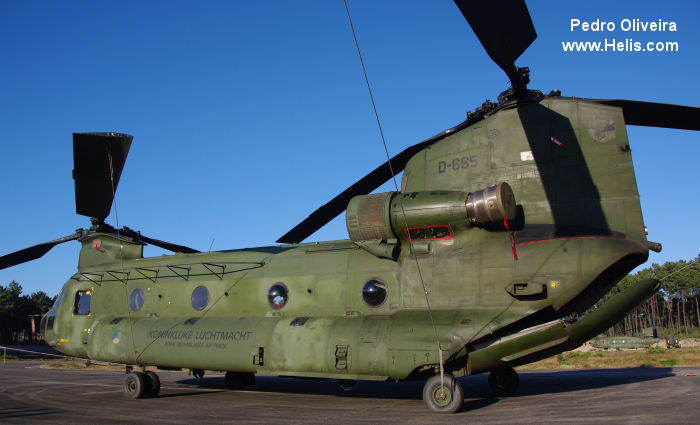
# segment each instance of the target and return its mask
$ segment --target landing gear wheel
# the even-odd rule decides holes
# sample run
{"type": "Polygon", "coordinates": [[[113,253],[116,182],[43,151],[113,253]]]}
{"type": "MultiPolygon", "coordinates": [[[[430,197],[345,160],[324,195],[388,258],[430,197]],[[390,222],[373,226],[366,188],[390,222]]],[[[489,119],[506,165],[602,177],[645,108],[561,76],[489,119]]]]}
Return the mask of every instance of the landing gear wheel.
{"type": "Polygon", "coordinates": [[[138,372],[129,372],[125,377],[123,383],[123,392],[126,397],[132,399],[142,398],[148,395],[148,392],[150,385],[149,379],[142,373],[138,372]]]}
{"type": "Polygon", "coordinates": [[[158,396],[161,386],[160,380],[158,376],[155,372],[151,371],[144,372],[145,373],[149,386],[149,396],[154,397],[158,396]]]}
{"type": "Polygon", "coordinates": [[[242,390],[247,386],[254,385],[255,381],[255,375],[252,373],[247,373],[227,371],[225,375],[225,384],[228,389],[233,390],[242,390]]]}
{"type": "Polygon", "coordinates": [[[519,385],[519,378],[517,372],[512,368],[508,367],[494,370],[489,374],[488,382],[493,393],[499,396],[510,396],[515,393],[519,385]]]}
{"type": "Polygon", "coordinates": [[[204,370],[200,369],[192,369],[192,375],[197,379],[202,379],[205,374],[204,370]]]}
{"type": "Polygon", "coordinates": [[[451,375],[445,373],[444,378],[444,387],[441,383],[441,375],[436,375],[428,379],[423,389],[423,399],[427,407],[431,410],[437,413],[453,413],[457,411],[462,407],[464,399],[464,394],[460,382],[451,375]]]}

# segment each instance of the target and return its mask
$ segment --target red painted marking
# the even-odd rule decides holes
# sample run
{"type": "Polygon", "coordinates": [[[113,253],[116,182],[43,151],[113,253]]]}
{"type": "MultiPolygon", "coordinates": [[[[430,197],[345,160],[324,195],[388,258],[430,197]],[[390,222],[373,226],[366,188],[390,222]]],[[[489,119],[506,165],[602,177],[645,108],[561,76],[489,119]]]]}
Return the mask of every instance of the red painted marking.
{"type": "MultiPolygon", "coordinates": [[[[510,232],[510,241],[513,257],[517,262],[518,258],[515,246],[514,233],[516,232],[510,232]]],[[[507,231],[510,231],[507,221],[509,217],[504,217],[504,219],[503,224],[507,231]]]]}
{"type": "Polygon", "coordinates": [[[106,251],[99,249],[101,242],[100,240],[96,240],[93,244],[93,249],[96,251],[103,253],[106,251]]]}
{"type": "Polygon", "coordinates": [[[410,241],[414,241],[435,240],[448,240],[453,238],[453,233],[452,235],[451,229],[449,225],[438,225],[436,226],[426,226],[409,228],[405,228],[404,230],[407,236],[410,241]],[[419,229],[432,228],[436,227],[443,227],[448,229],[449,235],[445,237],[439,238],[420,238],[412,239],[410,235],[409,230],[419,229]]]}
{"type": "Polygon", "coordinates": [[[559,147],[563,147],[563,143],[553,136],[550,136],[550,140],[559,147]]]}

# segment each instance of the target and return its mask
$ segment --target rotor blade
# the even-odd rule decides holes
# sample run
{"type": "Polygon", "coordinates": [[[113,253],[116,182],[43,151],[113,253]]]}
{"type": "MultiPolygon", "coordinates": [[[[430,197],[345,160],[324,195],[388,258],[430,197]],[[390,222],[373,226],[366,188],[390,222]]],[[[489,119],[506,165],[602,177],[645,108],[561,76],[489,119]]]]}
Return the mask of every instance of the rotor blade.
{"type": "Polygon", "coordinates": [[[76,213],[81,215],[98,218],[102,222],[109,214],[113,199],[119,180],[133,137],[127,134],[113,133],[73,133],[74,164],[73,177],[75,181],[76,213]]]}
{"type": "Polygon", "coordinates": [[[128,237],[134,238],[153,245],[173,252],[188,253],[199,253],[200,251],[184,246],[163,241],[156,239],[150,238],[143,235],[139,232],[131,229],[127,227],[123,227],[119,232],[121,234],[128,237]]]}
{"type": "Polygon", "coordinates": [[[138,238],[143,241],[159,247],[173,252],[188,253],[199,253],[200,251],[184,246],[163,241],[143,236],[144,235],[139,234],[138,238]]]}
{"type": "Polygon", "coordinates": [[[616,99],[589,99],[592,101],[603,104],[622,108],[626,125],[631,125],[670,128],[700,131],[700,108],[696,107],[659,103],[628,100],[616,99]]]}
{"type": "Polygon", "coordinates": [[[397,174],[403,171],[409,160],[418,152],[455,132],[467,127],[473,122],[465,121],[458,125],[410,147],[395,156],[362,178],[324,205],[319,208],[276,241],[289,244],[299,243],[325,225],[345,210],[349,201],[354,197],[358,195],[368,194],[392,178],[392,171],[397,174]]]}
{"type": "Polygon", "coordinates": [[[4,269],[10,267],[42,257],[46,253],[55,246],[62,243],[78,239],[82,234],[77,233],[56,240],[35,245],[0,257],[0,269],[4,269]]]}
{"type": "Polygon", "coordinates": [[[457,5],[492,60],[512,78],[511,72],[514,68],[514,62],[528,47],[536,39],[537,35],[527,7],[524,0],[494,1],[453,0],[457,5]]]}

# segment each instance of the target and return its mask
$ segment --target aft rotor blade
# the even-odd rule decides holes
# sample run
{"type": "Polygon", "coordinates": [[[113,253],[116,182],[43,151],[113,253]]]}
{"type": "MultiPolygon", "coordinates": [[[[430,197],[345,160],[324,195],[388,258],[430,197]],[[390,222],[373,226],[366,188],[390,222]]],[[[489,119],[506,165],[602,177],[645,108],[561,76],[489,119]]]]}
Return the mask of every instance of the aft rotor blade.
{"type": "Polygon", "coordinates": [[[359,195],[368,194],[392,178],[392,171],[397,174],[404,170],[409,160],[420,151],[453,133],[469,126],[473,122],[465,121],[460,124],[406,149],[378,167],[342,192],[327,203],[319,208],[288,232],[277,240],[277,242],[290,244],[299,243],[314,233],[344,211],[347,207],[348,202],[354,197],[359,195]]]}
{"type": "Polygon", "coordinates": [[[35,245],[0,257],[0,269],[4,269],[10,267],[26,262],[40,258],[56,245],[66,242],[78,239],[81,235],[78,233],[55,240],[35,245]]]}
{"type": "Polygon", "coordinates": [[[622,108],[626,125],[632,125],[680,129],[700,131],[700,108],[696,107],[659,103],[616,99],[592,99],[592,101],[603,104],[622,108]]]}
{"type": "Polygon", "coordinates": [[[73,133],[74,163],[73,177],[75,182],[76,213],[84,216],[93,217],[103,221],[109,214],[116,189],[133,137],[127,134],[113,133],[73,133]]]}
{"type": "Polygon", "coordinates": [[[512,78],[511,73],[515,66],[515,61],[529,46],[538,36],[524,0],[491,1],[453,0],[456,4],[480,41],[482,45],[492,60],[512,78]]]}

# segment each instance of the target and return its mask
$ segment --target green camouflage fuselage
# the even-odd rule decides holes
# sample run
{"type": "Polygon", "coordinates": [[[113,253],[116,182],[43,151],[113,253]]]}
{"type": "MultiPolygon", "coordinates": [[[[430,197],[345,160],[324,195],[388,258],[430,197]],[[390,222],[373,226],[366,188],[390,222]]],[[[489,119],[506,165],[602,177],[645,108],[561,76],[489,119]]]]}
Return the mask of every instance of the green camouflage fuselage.
{"type": "MultiPolygon", "coordinates": [[[[622,295],[603,312],[597,312],[571,326],[561,318],[590,307],[629,271],[646,260],[649,252],[622,110],[579,100],[553,98],[503,109],[421,151],[407,164],[401,193],[384,195],[378,209],[387,215],[371,219],[384,226],[383,235],[351,233],[351,240],[143,258],[141,245],[100,232],[83,239],[78,272],[65,284],[61,302],[41,322],[48,343],[71,355],[128,364],[353,379],[404,379],[433,373],[439,363],[438,338],[448,370],[457,375],[481,372],[505,365],[521,364],[573,347],[598,334],[656,288],[654,281],[622,295]],[[464,204],[469,194],[501,182],[511,185],[518,212],[505,223],[470,224],[464,204]],[[374,307],[363,300],[363,286],[373,280],[385,285],[386,299],[374,307]],[[275,283],[287,289],[283,307],[275,306],[268,295],[275,283]],[[193,290],[203,285],[209,297],[200,311],[193,307],[193,290]],[[144,293],[137,301],[139,309],[133,308],[135,289],[144,293]]],[[[348,227],[358,219],[348,210],[348,227]]]]}

